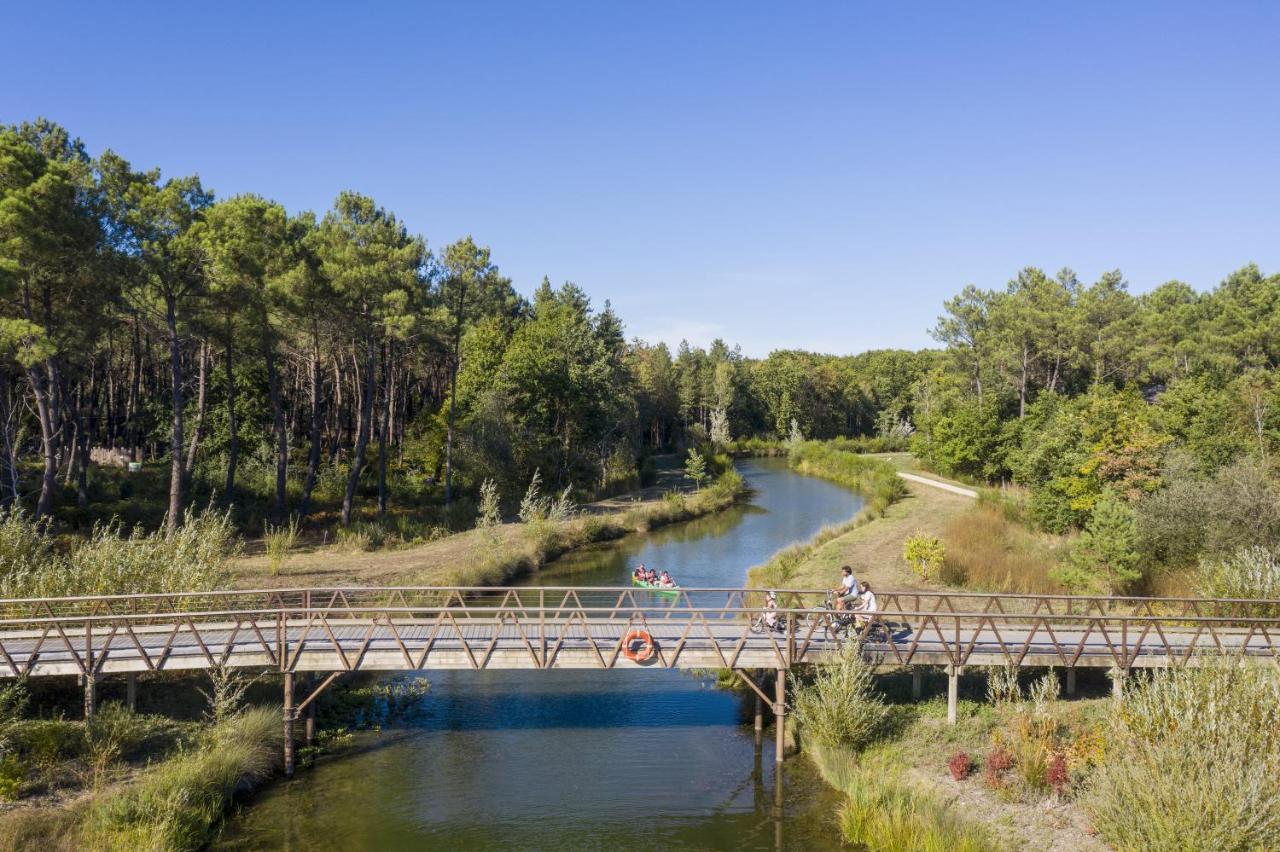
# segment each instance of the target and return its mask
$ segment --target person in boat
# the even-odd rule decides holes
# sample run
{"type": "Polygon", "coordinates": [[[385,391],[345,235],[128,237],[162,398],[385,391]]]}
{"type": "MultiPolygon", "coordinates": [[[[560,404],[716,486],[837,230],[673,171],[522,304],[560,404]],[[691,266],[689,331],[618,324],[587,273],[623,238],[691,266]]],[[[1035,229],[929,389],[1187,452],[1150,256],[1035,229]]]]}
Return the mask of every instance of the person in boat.
{"type": "Polygon", "coordinates": [[[664,570],[659,579],[659,585],[664,588],[674,588],[676,585],[674,581],[670,576],[668,572],[664,570]]]}
{"type": "Polygon", "coordinates": [[[650,585],[656,585],[658,581],[658,575],[654,569],[648,569],[643,580],[650,585]]]}
{"type": "Polygon", "coordinates": [[[841,575],[840,585],[830,591],[836,596],[835,605],[837,610],[841,611],[852,608],[860,593],[860,587],[851,567],[847,565],[841,567],[841,575]]]}
{"type": "Polygon", "coordinates": [[[645,569],[643,563],[634,569],[633,574],[633,580],[640,582],[645,582],[645,569]]]}
{"type": "Polygon", "coordinates": [[[878,609],[877,599],[868,582],[862,581],[857,600],[853,607],[855,618],[861,630],[865,630],[871,621],[872,616],[878,609]]]}

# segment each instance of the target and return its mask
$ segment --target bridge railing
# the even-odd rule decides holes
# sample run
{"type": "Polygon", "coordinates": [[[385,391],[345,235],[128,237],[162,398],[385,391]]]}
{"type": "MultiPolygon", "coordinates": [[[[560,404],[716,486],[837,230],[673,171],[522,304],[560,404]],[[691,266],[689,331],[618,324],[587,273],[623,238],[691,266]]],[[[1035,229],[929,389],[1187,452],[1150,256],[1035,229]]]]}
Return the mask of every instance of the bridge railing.
{"type": "MultiPolygon", "coordinates": [[[[685,649],[697,650],[717,665],[734,667],[745,651],[758,650],[780,667],[816,660],[848,639],[849,619],[820,606],[825,590],[779,591],[777,609],[767,610],[761,590],[710,588],[655,591],[637,588],[583,587],[336,587],[0,601],[0,675],[66,672],[52,664],[61,661],[84,673],[101,671],[104,665],[127,658],[153,669],[170,668],[176,655],[215,666],[239,659],[291,670],[305,654],[330,654],[342,669],[358,669],[372,648],[399,650],[406,669],[430,667],[431,655],[446,646],[476,668],[486,667],[496,649],[526,649],[535,667],[550,667],[561,649],[572,647],[596,656],[602,668],[617,665],[631,630],[642,629],[654,637],[659,664],[677,666],[685,649]],[[763,629],[757,620],[771,610],[782,629],[763,629]]],[[[886,661],[907,664],[925,661],[963,667],[975,660],[1064,665],[1180,665],[1209,652],[1280,661],[1280,621],[1274,601],[1036,596],[934,592],[882,592],[879,611],[860,620],[869,629],[867,647],[886,661]]]]}

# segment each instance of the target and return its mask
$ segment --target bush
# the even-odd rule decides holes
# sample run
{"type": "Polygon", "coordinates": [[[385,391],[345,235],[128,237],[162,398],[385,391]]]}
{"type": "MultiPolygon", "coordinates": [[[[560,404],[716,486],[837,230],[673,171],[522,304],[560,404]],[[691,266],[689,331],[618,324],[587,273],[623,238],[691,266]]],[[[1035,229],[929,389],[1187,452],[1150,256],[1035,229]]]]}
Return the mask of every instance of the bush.
{"type": "Polygon", "coordinates": [[[1138,567],[1137,528],[1133,509],[1117,494],[1108,488],[1095,503],[1089,520],[1071,552],[1069,560],[1055,569],[1053,576],[1064,586],[1074,592],[1100,592],[1106,594],[1115,594],[1123,591],[1143,576],[1138,567]]]}
{"type": "Polygon", "coordinates": [[[861,647],[849,642],[835,661],[817,667],[813,682],[805,683],[792,676],[795,716],[806,736],[826,745],[859,748],[870,742],[885,724],[889,710],[875,689],[874,666],[863,658],[861,647]]]}
{"type": "Polygon", "coordinates": [[[25,769],[21,760],[14,754],[5,754],[0,759],[0,800],[9,801],[14,801],[19,798],[22,785],[25,780],[25,769]]]}
{"type": "Polygon", "coordinates": [[[918,531],[906,539],[904,543],[903,558],[920,578],[929,581],[937,579],[945,561],[945,548],[939,539],[918,531]]]}
{"type": "Polygon", "coordinates": [[[1119,849],[1192,849],[1247,850],[1280,848],[1280,707],[1280,674],[1271,669],[1238,666],[1221,660],[1221,664],[1157,671],[1148,682],[1129,687],[1113,726],[1107,760],[1095,776],[1085,803],[1104,839],[1119,849]]]}
{"type": "Polygon", "coordinates": [[[948,768],[950,773],[954,780],[961,781],[968,777],[973,771],[973,762],[967,753],[962,751],[954,754],[948,762],[948,768]]]}
{"type": "Polygon", "coordinates": [[[1262,547],[1248,547],[1240,550],[1230,557],[1214,560],[1201,560],[1197,576],[1197,592],[1204,597],[1280,600],[1280,552],[1262,547]]]}

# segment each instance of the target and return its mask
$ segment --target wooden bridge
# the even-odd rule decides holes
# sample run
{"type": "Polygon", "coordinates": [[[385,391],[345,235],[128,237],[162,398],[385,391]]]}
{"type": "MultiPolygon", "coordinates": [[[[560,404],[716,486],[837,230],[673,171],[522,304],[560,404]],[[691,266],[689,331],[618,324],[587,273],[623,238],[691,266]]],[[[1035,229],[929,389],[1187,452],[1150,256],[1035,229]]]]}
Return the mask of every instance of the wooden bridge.
{"type": "MultiPolygon", "coordinates": [[[[105,675],[126,674],[132,698],[136,673],[227,666],[271,669],[283,673],[287,770],[292,768],[292,724],[326,686],[343,672],[457,669],[686,668],[735,670],[757,695],[757,726],[762,703],[771,704],[778,719],[785,714],[785,671],[795,666],[821,662],[839,652],[845,639],[832,612],[822,607],[825,591],[782,591],[776,603],[780,630],[761,629],[755,622],[765,611],[762,591],[741,589],[686,589],[658,592],[637,588],[352,587],[0,600],[0,676],[77,675],[85,682],[85,714],[93,713],[96,683],[105,675]],[[304,700],[294,701],[294,675],[299,672],[325,673],[304,700]],[[752,672],[774,670],[773,696],[752,672]]],[[[949,704],[953,720],[959,676],[966,665],[1062,666],[1071,692],[1077,667],[1110,669],[1118,690],[1128,672],[1136,668],[1195,665],[1207,655],[1280,665],[1280,601],[1014,595],[942,592],[882,592],[863,650],[885,664],[944,667],[949,675],[949,704]]]]}

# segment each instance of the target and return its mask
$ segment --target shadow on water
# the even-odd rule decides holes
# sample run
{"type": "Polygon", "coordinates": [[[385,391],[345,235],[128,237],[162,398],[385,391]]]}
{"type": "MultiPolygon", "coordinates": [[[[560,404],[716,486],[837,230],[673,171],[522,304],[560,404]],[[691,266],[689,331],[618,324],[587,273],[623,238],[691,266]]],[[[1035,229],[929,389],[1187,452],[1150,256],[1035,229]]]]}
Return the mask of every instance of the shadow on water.
{"type": "MultiPolygon", "coordinates": [[[[364,748],[300,774],[295,782],[269,788],[229,827],[221,849],[576,849],[839,849],[833,816],[838,800],[804,760],[791,760],[776,774],[771,734],[758,743],[749,723],[751,701],[738,694],[715,689],[703,678],[679,671],[544,671],[437,672],[417,714],[397,724],[392,745],[364,748]]],[[[825,482],[793,474],[778,460],[744,462],[741,468],[757,490],[753,506],[567,555],[528,581],[535,584],[624,585],[637,561],[670,572],[685,586],[740,586],[747,570],[790,542],[810,538],[822,525],[851,518],[861,504],[856,495],[825,482]]]]}

